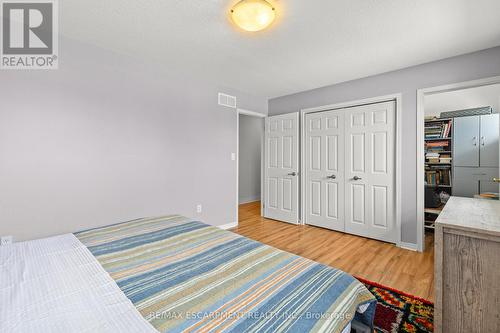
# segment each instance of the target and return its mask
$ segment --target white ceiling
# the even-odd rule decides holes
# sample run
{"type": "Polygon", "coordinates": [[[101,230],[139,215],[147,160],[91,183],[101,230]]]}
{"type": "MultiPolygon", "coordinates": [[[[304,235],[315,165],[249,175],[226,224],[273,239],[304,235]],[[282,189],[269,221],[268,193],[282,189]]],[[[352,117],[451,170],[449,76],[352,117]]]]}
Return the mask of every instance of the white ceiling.
{"type": "Polygon", "coordinates": [[[278,20],[269,30],[258,33],[244,33],[231,25],[227,13],[235,0],[60,0],[60,27],[62,35],[148,61],[166,71],[181,70],[208,78],[216,78],[223,84],[263,97],[274,97],[376,74],[500,45],[500,0],[270,0],[277,8],[278,20]]]}

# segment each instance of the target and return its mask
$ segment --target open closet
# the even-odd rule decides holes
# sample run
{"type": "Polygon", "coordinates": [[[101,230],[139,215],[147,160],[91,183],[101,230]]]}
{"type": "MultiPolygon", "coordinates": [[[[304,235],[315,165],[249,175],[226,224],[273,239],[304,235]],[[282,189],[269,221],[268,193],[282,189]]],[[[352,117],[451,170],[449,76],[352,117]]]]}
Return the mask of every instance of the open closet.
{"type": "Polygon", "coordinates": [[[499,186],[494,180],[499,177],[499,129],[500,87],[499,83],[490,85],[431,94],[425,97],[425,149],[425,195],[424,222],[425,230],[432,233],[434,229],[434,222],[450,196],[454,196],[498,200],[499,186]]]}

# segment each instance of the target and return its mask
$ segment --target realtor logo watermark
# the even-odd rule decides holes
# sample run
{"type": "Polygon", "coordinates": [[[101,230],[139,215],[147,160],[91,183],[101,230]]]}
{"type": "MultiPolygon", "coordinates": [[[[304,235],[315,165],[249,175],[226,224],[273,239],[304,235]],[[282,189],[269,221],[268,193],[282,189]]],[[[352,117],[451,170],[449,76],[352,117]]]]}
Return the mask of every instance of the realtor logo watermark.
{"type": "Polygon", "coordinates": [[[5,69],[58,69],[58,15],[57,0],[29,0],[25,1],[13,0],[0,0],[1,6],[2,27],[1,56],[0,68],[5,69]]]}

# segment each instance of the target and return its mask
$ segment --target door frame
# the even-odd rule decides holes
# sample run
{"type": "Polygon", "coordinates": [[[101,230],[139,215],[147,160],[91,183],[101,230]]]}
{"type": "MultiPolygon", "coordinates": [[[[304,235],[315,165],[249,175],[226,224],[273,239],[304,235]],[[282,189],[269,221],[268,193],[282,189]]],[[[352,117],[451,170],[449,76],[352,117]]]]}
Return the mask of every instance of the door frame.
{"type": "Polygon", "coordinates": [[[500,84],[500,76],[467,81],[444,85],[418,89],[417,92],[417,122],[416,126],[417,130],[417,145],[416,149],[417,155],[417,176],[417,235],[417,250],[423,252],[425,248],[425,225],[424,220],[425,216],[424,211],[425,194],[424,177],[424,165],[425,161],[424,148],[424,130],[425,108],[425,96],[446,92],[491,85],[496,84],[500,84]]]}
{"type": "MultiPolygon", "coordinates": [[[[300,109],[300,120],[301,124],[305,124],[305,118],[306,114],[333,110],[353,107],[371,104],[394,101],[396,105],[395,113],[396,117],[395,126],[395,139],[396,143],[395,152],[395,201],[394,210],[396,233],[396,245],[399,247],[408,248],[412,245],[401,242],[401,136],[402,93],[387,95],[355,100],[316,107],[300,109]]],[[[300,158],[301,170],[305,172],[305,162],[303,152],[306,146],[305,137],[305,126],[301,126],[300,137],[300,158]]],[[[306,196],[305,189],[306,178],[302,171],[300,182],[300,197],[301,207],[303,208],[303,203],[306,196]]],[[[300,224],[305,224],[305,209],[300,210],[300,224]]]]}
{"type": "MultiPolygon", "coordinates": [[[[236,127],[236,190],[236,205],[235,212],[236,220],[231,228],[238,226],[239,222],[239,165],[239,145],[240,141],[239,134],[239,125],[240,115],[245,115],[264,119],[268,115],[253,111],[240,108],[237,108],[236,127]]],[[[263,129],[263,133],[261,137],[261,197],[261,203],[264,198],[263,184],[264,160],[264,138],[265,132],[263,129]]],[[[261,204],[261,217],[263,215],[263,209],[261,204]]]]}

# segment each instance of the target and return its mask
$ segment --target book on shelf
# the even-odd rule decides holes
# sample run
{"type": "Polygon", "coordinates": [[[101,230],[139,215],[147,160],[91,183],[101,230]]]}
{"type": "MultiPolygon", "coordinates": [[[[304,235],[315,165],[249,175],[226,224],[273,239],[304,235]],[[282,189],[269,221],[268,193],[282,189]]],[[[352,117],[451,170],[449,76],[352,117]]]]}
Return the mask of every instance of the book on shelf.
{"type": "Polygon", "coordinates": [[[452,121],[450,120],[443,120],[443,122],[436,122],[434,121],[430,123],[426,123],[425,126],[424,131],[425,139],[430,139],[449,138],[451,133],[452,121]]]}
{"type": "Polygon", "coordinates": [[[433,186],[442,185],[450,186],[451,184],[451,169],[448,167],[444,168],[440,168],[440,166],[434,167],[436,166],[434,166],[426,168],[425,174],[426,184],[429,185],[433,186]]]}
{"type": "Polygon", "coordinates": [[[426,148],[431,149],[443,149],[444,151],[444,148],[449,146],[449,142],[447,141],[433,141],[431,142],[426,142],[425,144],[426,148]]]}
{"type": "Polygon", "coordinates": [[[438,185],[444,185],[451,186],[451,164],[434,164],[432,165],[427,165],[425,168],[425,179],[427,184],[435,186],[438,185]]]}
{"type": "Polygon", "coordinates": [[[437,163],[444,164],[451,164],[452,158],[450,154],[448,153],[444,153],[442,154],[438,152],[432,152],[428,151],[425,156],[427,163],[434,163],[439,164],[437,163]]]}
{"type": "Polygon", "coordinates": [[[447,147],[442,146],[432,147],[428,147],[427,145],[426,149],[426,153],[449,153],[449,150],[448,152],[447,147]]]}

